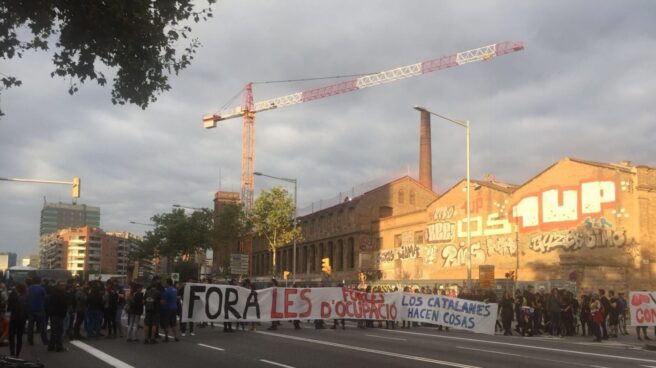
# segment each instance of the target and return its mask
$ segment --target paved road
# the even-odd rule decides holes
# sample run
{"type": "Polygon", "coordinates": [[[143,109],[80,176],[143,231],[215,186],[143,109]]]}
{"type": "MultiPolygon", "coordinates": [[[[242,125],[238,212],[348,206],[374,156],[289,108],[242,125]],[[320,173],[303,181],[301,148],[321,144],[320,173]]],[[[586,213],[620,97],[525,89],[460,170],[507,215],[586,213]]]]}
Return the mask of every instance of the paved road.
{"type": "Polygon", "coordinates": [[[310,324],[304,324],[302,330],[296,332],[289,323],[285,323],[278,331],[267,331],[264,326],[253,332],[223,333],[221,328],[197,329],[196,336],[183,337],[182,341],[147,345],[140,343],[128,343],[122,339],[104,339],[67,343],[68,353],[48,353],[43,346],[25,347],[25,358],[39,359],[48,367],[118,367],[122,368],[173,367],[261,367],[265,368],[282,367],[451,367],[568,367],[656,367],[656,352],[643,350],[632,336],[595,344],[589,338],[570,338],[558,339],[543,337],[530,338],[480,335],[459,331],[441,332],[429,327],[390,330],[384,329],[358,329],[352,324],[348,324],[346,330],[314,330],[310,324]]]}

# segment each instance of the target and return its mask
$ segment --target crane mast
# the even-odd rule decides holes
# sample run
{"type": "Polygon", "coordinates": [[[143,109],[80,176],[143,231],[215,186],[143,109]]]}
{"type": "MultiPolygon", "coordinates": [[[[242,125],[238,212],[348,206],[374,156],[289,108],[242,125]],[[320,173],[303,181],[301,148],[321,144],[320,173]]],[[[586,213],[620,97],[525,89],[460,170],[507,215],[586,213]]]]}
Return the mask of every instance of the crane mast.
{"type": "Polygon", "coordinates": [[[242,202],[246,208],[250,209],[253,203],[254,181],[255,137],[255,114],[264,111],[293,105],[335,95],[359,90],[384,84],[444,69],[480,61],[486,61],[496,57],[523,50],[525,45],[520,41],[506,41],[445,56],[435,59],[399,67],[382,72],[366,75],[357,78],[258,102],[253,103],[252,83],[246,84],[244,96],[244,104],[216,114],[208,115],[203,117],[204,127],[208,129],[216,127],[219,121],[240,117],[243,117],[241,179],[241,196],[242,202]]]}

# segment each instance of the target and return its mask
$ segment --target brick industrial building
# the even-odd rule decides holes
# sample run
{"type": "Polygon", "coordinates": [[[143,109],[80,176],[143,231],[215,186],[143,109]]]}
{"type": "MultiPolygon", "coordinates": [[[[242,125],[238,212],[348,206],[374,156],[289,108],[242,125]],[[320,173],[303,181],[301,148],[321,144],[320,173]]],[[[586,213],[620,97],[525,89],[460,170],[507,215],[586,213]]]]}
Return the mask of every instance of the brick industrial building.
{"type": "MultiPolygon", "coordinates": [[[[478,265],[494,265],[497,280],[507,272],[515,271],[518,281],[575,285],[580,289],[604,287],[620,290],[637,289],[652,289],[656,287],[656,167],[634,166],[630,162],[603,163],[564,157],[521,185],[506,184],[494,180],[472,181],[471,206],[471,255],[473,280],[478,279],[478,265]]],[[[465,180],[461,181],[439,196],[412,178],[404,177],[345,202],[299,218],[305,239],[297,245],[297,280],[322,280],[320,261],[324,256],[331,259],[333,281],[356,280],[359,272],[364,272],[371,281],[394,283],[413,281],[449,281],[461,283],[466,278],[468,255],[467,245],[465,180]]],[[[271,275],[270,254],[264,245],[256,242],[252,254],[252,273],[256,276],[271,275]]],[[[279,267],[275,274],[292,269],[292,246],[278,249],[279,267]]]]}

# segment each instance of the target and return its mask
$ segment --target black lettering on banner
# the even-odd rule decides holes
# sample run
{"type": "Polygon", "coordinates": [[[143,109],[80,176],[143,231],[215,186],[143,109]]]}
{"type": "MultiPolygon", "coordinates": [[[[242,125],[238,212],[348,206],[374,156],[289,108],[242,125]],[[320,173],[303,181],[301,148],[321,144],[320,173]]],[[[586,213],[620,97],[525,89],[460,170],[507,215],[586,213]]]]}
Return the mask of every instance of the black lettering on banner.
{"type": "Polygon", "coordinates": [[[191,319],[193,318],[194,304],[195,300],[201,300],[200,296],[198,296],[197,292],[201,292],[205,291],[205,286],[203,285],[193,285],[195,286],[190,286],[189,299],[188,318],[191,319]]]}
{"type": "Polygon", "coordinates": [[[260,308],[259,303],[257,298],[257,294],[255,291],[251,291],[251,292],[246,301],[243,316],[244,319],[247,319],[247,316],[249,308],[253,307],[255,308],[256,318],[260,320],[260,308]]]}
{"type": "Polygon", "coordinates": [[[231,313],[236,319],[240,319],[241,317],[240,313],[232,306],[237,304],[239,299],[238,292],[235,288],[226,288],[225,295],[225,305],[224,310],[225,312],[224,317],[227,321],[230,317],[229,313],[231,313]],[[232,295],[235,298],[231,298],[232,295]]]}
{"type": "Polygon", "coordinates": [[[207,289],[205,301],[205,312],[208,319],[215,319],[220,316],[222,308],[223,300],[223,295],[221,289],[217,287],[211,287],[207,289]],[[219,299],[217,305],[217,310],[215,314],[210,313],[210,298],[212,293],[216,293],[219,299]]]}

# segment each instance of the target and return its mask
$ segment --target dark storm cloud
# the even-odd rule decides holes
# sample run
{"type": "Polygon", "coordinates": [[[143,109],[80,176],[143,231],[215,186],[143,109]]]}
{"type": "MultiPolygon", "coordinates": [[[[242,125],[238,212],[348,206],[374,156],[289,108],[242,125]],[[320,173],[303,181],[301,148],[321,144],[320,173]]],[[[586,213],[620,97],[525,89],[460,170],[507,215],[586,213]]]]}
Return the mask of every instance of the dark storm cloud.
{"type": "MultiPolygon", "coordinates": [[[[102,207],[102,228],[142,233],[146,228],[128,224],[129,220],[147,223],[153,214],[169,210],[174,203],[193,206],[210,206],[221,176],[221,189],[239,191],[241,147],[241,120],[223,121],[216,130],[203,130],[201,116],[215,111],[250,82],[375,72],[505,40],[524,40],[527,50],[486,62],[462,66],[382,86],[257,115],[256,169],[268,174],[299,179],[299,206],[347,192],[356,185],[417,173],[419,114],[411,107],[418,104],[453,118],[470,119],[472,128],[472,175],[478,178],[493,172],[498,179],[520,184],[566,155],[601,161],[631,160],[637,163],[655,165],[653,142],[656,137],[652,97],[656,93],[655,8],[650,1],[614,2],[584,1],[440,1],[341,1],[225,1],[215,5],[215,19],[193,27],[203,45],[191,67],[172,80],[173,89],[144,111],[132,106],[112,106],[108,91],[88,83],[73,98],[66,93],[69,81],[50,78],[50,54],[33,54],[1,65],[3,72],[23,78],[23,87],[3,92],[1,104],[7,116],[0,120],[0,176],[69,180],[75,175],[83,178],[81,202],[102,207]]],[[[38,239],[38,217],[44,195],[51,201],[69,201],[69,188],[3,182],[0,191],[0,248],[25,255],[35,250],[38,239]]],[[[461,127],[433,118],[433,170],[436,189],[444,191],[464,176],[464,131],[461,127]]],[[[299,83],[254,85],[255,100],[262,100],[334,82],[334,80],[299,83]]],[[[255,191],[283,183],[258,177],[255,191]]]]}

